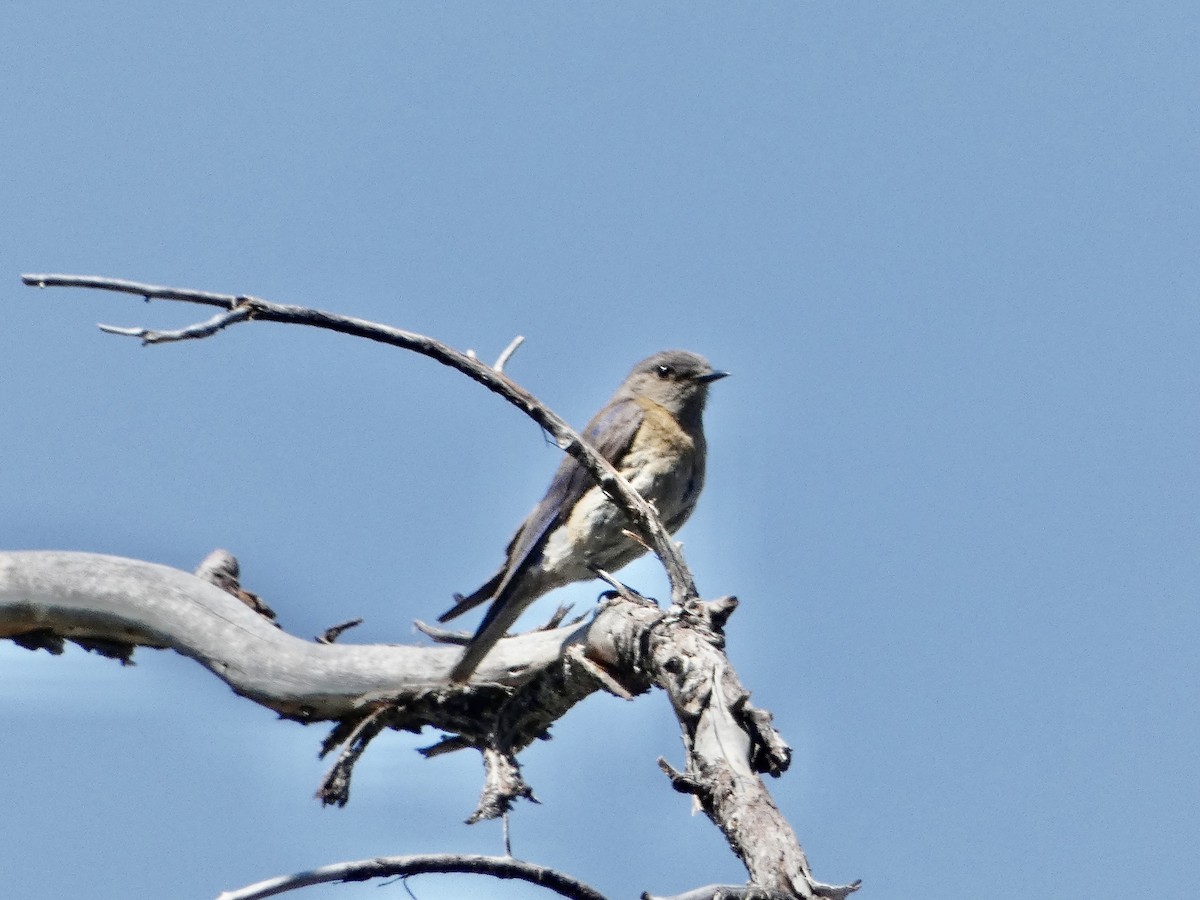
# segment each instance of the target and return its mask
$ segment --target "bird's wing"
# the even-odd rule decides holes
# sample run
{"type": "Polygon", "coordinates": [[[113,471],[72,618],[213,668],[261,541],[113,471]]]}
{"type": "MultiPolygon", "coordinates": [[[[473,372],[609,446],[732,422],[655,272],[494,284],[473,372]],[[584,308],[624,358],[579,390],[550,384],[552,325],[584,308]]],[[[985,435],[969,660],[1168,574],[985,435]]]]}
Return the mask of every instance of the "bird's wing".
{"type": "MultiPolygon", "coordinates": [[[[514,537],[509,546],[505,577],[497,587],[496,594],[501,594],[508,583],[533,560],[549,535],[557,526],[564,523],[575,505],[584,494],[595,485],[595,480],[573,456],[567,455],[560,465],[545,495],[514,537]]],[[[630,446],[644,419],[644,409],[630,397],[611,402],[596,415],[580,435],[611,463],[616,463],[630,446]]]]}
{"type": "MultiPolygon", "coordinates": [[[[511,539],[506,549],[506,560],[498,572],[469,596],[455,595],[455,606],[439,617],[438,622],[448,621],[483,603],[498,597],[512,581],[536,556],[548,535],[564,520],[564,516],[595,482],[573,456],[567,455],[560,465],[545,495],[511,539]]],[[[609,463],[620,459],[633,440],[644,419],[644,409],[631,398],[612,401],[595,416],[581,434],[609,463]]]]}
{"type": "MultiPolygon", "coordinates": [[[[482,592],[490,590],[492,602],[463,655],[450,674],[451,681],[465,682],[486,655],[522,612],[525,603],[518,603],[512,594],[520,584],[518,576],[537,560],[547,537],[566,517],[577,502],[594,485],[594,478],[571,456],[567,456],[560,465],[546,494],[509,544],[507,563],[496,576],[470,597],[461,599],[447,615],[455,615],[487,599],[482,592]]],[[[631,397],[611,401],[589,424],[581,435],[611,463],[616,463],[633,441],[644,419],[644,410],[631,397]]]]}

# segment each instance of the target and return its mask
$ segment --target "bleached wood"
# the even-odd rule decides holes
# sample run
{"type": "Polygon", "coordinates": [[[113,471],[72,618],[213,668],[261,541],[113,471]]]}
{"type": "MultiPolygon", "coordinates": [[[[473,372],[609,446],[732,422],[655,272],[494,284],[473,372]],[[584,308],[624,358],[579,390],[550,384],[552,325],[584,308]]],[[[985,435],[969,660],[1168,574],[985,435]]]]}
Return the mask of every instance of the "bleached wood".
{"type": "MultiPolygon", "coordinates": [[[[335,719],[358,712],[366,699],[422,691],[449,691],[445,679],[461,652],[454,646],[365,645],[348,643],[325,644],[302,640],[281,630],[225,592],[192,574],[154,563],[82,552],[22,551],[0,553],[0,639],[44,629],[69,640],[90,639],[173,650],[196,660],[239,694],[287,716],[310,721],[335,719]]],[[[528,672],[555,663],[564,644],[585,628],[566,628],[503,640],[479,672],[479,682],[512,681],[512,671],[528,672]]]]}

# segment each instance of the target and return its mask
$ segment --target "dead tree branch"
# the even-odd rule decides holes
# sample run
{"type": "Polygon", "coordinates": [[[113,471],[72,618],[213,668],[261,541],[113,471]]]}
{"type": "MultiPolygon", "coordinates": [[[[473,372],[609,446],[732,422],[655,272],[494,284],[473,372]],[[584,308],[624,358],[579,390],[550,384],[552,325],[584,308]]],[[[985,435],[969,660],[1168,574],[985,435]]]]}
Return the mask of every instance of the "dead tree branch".
{"type": "Polygon", "coordinates": [[[588,624],[536,631],[500,641],[467,686],[449,684],[448,673],[458,657],[458,646],[373,646],[303,641],[279,629],[258,607],[258,598],[241,587],[233,557],[209,559],[197,576],[154,564],[82,553],[33,552],[0,553],[0,635],[32,649],[60,652],[65,639],[128,663],[135,646],[169,648],[198,661],[241,695],[297,721],[335,723],[322,751],[339,755],[318,794],[325,803],[346,803],[352,766],[373,736],[385,729],[419,731],[429,725],[448,734],[427,755],[473,746],[485,753],[486,784],[473,820],[505,814],[516,799],[533,796],[521,775],[516,755],[582,699],[600,688],[628,699],[657,685],[669,695],[683,732],[687,765],[679,772],[659,760],[677,790],[692,795],[746,865],[753,888],[769,898],[841,898],[859,887],[817,883],[793,831],[772,801],[760,774],[777,776],[788,768],[791,750],[772,727],[770,714],[752,706],[724,651],[723,629],[737,602],[732,598],[702,602],[679,550],[649,504],[573,429],[500,370],[515,344],[491,367],[425,336],[354,318],[248,297],[199,292],[89,276],[26,275],[26,284],[93,288],[220,307],[224,312],[205,322],[172,332],[109,328],[151,343],[202,338],[239,322],[267,321],[315,326],[412,350],[459,370],[523,410],[589,471],[663,563],[671,580],[672,605],[666,612],[608,576],[615,589],[588,624]]]}
{"type": "Polygon", "coordinates": [[[331,865],[288,876],[281,876],[221,894],[216,900],[260,900],[314,884],[359,882],[386,877],[392,878],[434,873],[447,874],[453,873],[486,875],[497,878],[522,880],[545,888],[571,900],[605,900],[604,896],[589,886],[555,870],[510,857],[445,854],[381,857],[331,865]]]}
{"type": "MultiPolygon", "coordinates": [[[[550,434],[561,449],[575,457],[597,481],[607,496],[627,514],[634,526],[662,562],[672,585],[672,602],[681,604],[697,596],[695,584],[679,549],[653,509],[603,457],[589,445],[568,424],[502,371],[426,336],[364,320],[304,307],[274,303],[257,297],[188,290],[103,277],[54,274],[22,274],[24,284],[39,287],[79,287],[120,292],[140,296],[147,300],[162,299],[222,307],[226,312],[204,322],[174,332],[100,325],[105,332],[138,337],[145,345],[208,337],[231,325],[251,321],[307,325],[396,346],[425,355],[463,373],[522,410],[550,434]]],[[[511,354],[507,348],[498,361],[501,368],[511,354]]]]}

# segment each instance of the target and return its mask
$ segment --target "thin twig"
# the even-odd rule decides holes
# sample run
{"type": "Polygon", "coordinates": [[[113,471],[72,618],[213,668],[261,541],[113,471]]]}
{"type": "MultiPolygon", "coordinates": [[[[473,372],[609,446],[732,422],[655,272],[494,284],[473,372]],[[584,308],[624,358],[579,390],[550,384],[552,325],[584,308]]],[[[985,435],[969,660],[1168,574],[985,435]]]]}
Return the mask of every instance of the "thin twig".
{"type": "Polygon", "coordinates": [[[418,748],[417,752],[426,758],[431,758],[469,748],[474,746],[463,737],[456,735],[449,737],[445,737],[436,744],[422,748],[418,748]]]}
{"type": "Polygon", "coordinates": [[[595,566],[592,570],[594,575],[599,579],[610,585],[618,596],[629,601],[653,605],[657,605],[651,600],[632,588],[617,579],[610,572],[595,566]]]}
{"type": "Polygon", "coordinates": [[[416,630],[436,642],[463,646],[470,642],[473,633],[463,630],[444,629],[437,626],[430,625],[421,620],[414,620],[413,625],[416,630]]]}
{"type": "Polygon", "coordinates": [[[224,307],[230,309],[236,306],[240,298],[235,295],[176,288],[97,276],[86,276],[55,274],[24,274],[20,277],[26,285],[38,287],[75,287],[108,290],[142,296],[145,300],[162,299],[224,307]]]}
{"type": "MultiPolygon", "coordinates": [[[[574,604],[568,603],[561,603],[544,625],[540,626],[538,630],[553,630],[559,628],[574,607],[574,604]]],[[[587,616],[585,614],[575,621],[580,621],[587,616]]]]}
{"type": "Polygon", "coordinates": [[[139,338],[146,345],[207,337],[231,325],[247,319],[252,315],[252,308],[246,304],[216,315],[210,319],[181,329],[165,331],[142,328],[114,326],[101,323],[98,326],[101,331],[112,334],[139,338]]]}
{"type": "Polygon", "coordinates": [[[503,372],[504,368],[509,360],[515,352],[523,343],[525,339],[523,335],[517,335],[501,353],[493,366],[496,372],[503,372]]]}
{"type": "Polygon", "coordinates": [[[383,717],[388,713],[388,707],[380,706],[365,716],[353,728],[343,742],[342,750],[334,764],[324,777],[316,793],[316,797],[325,805],[345,806],[349,799],[350,782],[354,766],[372,740],[384,727],[383,717]]]}

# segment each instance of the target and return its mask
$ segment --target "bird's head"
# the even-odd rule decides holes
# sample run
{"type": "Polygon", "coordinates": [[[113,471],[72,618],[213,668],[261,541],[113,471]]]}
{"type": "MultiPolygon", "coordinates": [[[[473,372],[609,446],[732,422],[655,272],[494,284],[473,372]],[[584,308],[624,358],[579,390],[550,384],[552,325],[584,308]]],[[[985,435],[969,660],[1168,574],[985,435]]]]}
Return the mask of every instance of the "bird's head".
{"type": "Polygon", "coordinates": [[[684,416],[690,413],[698,414],[703,410],[709,384],[728,375],[728,372],[715,370],[702,355],[682,350],[667,350],[655,354],[638,363],[626,379],[625,386],[632,395],[644,397],[660,405],[676,416],[684,416]]]}

